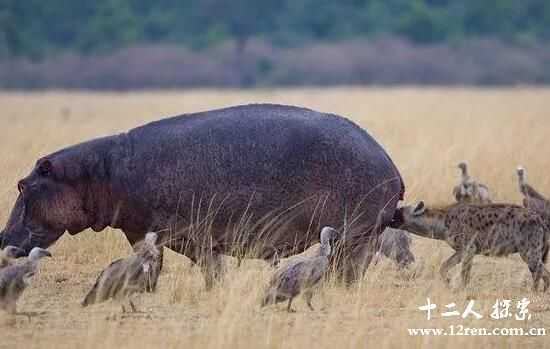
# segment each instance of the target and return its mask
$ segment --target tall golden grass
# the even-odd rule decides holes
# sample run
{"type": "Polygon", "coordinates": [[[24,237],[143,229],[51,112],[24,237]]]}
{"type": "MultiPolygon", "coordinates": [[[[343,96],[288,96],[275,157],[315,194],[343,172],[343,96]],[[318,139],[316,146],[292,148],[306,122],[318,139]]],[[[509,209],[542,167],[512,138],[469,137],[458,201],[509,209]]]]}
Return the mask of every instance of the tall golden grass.
{"type": "MultiPolygon", "coordinates": [[[[471,347],[546,347],[547,337],[411,337],[406,328],[428,328],[462,324],[469,327],[550,327],[549,295],[531,292],[531,275],[517,256],[502,259],[475,257],[471,284],[463,291],[456,281],[450,289],[439,279],[438,268],[451,251],[444,243],[420,238],[412,240],[416,262],[409,271],[400,272],[389,260],[370,268],[364,279],[348,288],[329,278],[313,299],[318,311],[310,312],[301,299],[295,302],[296,314],[286,314],[283,305],[260,309],[257,301],[272,270],[264,262],[249,260],[238,268],[234,260],[226,259],[227,272],[223,282],[207,293],[200,272],[184,257],[168,252],[158,293],[141,297],[138,304],[143,313],[124,315],[116,304],[107,303],[82,310],[79,303],[101,269],[114,259],[132,253],[121,232],[109,229],[100,233],[87,231],[74,236],[65,236],[51,249],[55,259],[46,262],[19,304],[19,311],[37,313],[29,319],[19,316],[14,326],[0,325],[0,347],[55,348],[144,348],[148,347],[189,348],[318,348],[471,347]],[[419,308],[428,297],[438,305],[438,313],[445,304],[455,302],[461,311],[469,299],[476,299],[476,310],[484,315],[482,320],[437,317],[429,321],[419,308]],[[496,299],[518,300],[525,297],[530,300],[531,321],[524,322],[513,319],[493,320],[489,316],[496,299]]],[[[201,90],[193,91],[154,91],[134,93],[82,93],[64,92],[0,94],[0,223],[5,222],[16,195],[16,181],[29,171],[37,158],[61,148],[90,138],[116,133],[161,117],[243,103],[268,102],[299,105],[346,116],[365,128],[387,149],[404,176],[407,186],[406,202],[424,199],[427,203],[439,204],[451,201],[451,189],[458,179],[457,162],[467,160],[473,175],[491,188],[496,201],[520,203],[514,168],[521,163],[527,168],[531,184],[550,195],[549,159],[547,153],[550,148],[550,89],[522,87],[505,89],[439,88],[411,88],[350,88],[234,91],[201,90]]]]}

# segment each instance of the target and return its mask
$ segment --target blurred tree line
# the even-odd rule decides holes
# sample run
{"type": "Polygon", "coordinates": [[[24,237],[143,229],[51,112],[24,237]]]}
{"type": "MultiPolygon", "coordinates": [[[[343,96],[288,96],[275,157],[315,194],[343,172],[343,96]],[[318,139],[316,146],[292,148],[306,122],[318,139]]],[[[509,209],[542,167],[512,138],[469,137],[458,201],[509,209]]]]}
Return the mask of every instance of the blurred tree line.
{"type": "Polygon", "coordinates": [[[287,47],[300,46],[309,41],[334,41],[388,34],[402,36],[417,44],[449,42],[472,37],[492,37],[515,42],[541,42],[550,38],[550,0],[339,0],[155,0],[0,0],[0,56],[40,58],[54,53],[70,51],[85,54],[106,53],[121,47],[152,43],[174,43],[202,49],[229,40],[235,41],[238,50],[242,50],[251,37],[260,37],[280,46],[287,47]]]}

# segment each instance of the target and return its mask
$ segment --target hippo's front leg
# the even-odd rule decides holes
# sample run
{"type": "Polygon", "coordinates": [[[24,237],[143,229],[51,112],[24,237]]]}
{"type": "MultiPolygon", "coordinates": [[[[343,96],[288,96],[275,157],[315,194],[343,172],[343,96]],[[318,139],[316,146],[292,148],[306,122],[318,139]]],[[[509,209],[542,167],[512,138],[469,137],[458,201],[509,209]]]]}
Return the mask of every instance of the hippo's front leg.
{"type": "Polygon", "coordinates": [[[205,279],[205,286],[206,290],[211,290],[214,286],[215,282],[221,280],[223,274],[223,270],[222,255],[214,251],[207,253],[201,257],[200,262],[201,270],[205,279]]]}
{"type": "Polygon", "coordinates": [[[202,248],[191,239],[186,238],[181,235],[176,238],[170,239],[164,246],[170,249],[189,258],[193,264],[198,265],[201,269],[201,271],[205,280],[205,286],[207,290],[211,290],[213,287],[217,279],[221,278],[223,271],[222,254],[217,251],[210,249],[202,248]]]}

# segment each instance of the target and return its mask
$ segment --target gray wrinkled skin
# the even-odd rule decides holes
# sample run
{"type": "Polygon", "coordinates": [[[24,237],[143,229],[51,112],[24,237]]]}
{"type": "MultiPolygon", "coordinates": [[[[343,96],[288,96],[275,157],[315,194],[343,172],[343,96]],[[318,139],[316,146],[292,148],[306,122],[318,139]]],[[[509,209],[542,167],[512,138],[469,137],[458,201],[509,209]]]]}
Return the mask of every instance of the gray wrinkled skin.
{"type": "Polygon", "coordinates": [[[352,279],[362,274],[374,253],[378,231],[372,232],[378,213],[384,209],[383,226],[387,225],[393,216],[397,203],[404,196],[404,185],[397,169],[382,147],[365,131],[344,118],[297,107],[259,104],[234,107],[174,117],[145,125],[119,135],[97,139],[64,149],[40,159],[30,174],[19,182],[19,195],[0,239],[2,246],[13,245],[28,251],[35,246],[48,247],[66,232],[76,234],[88,228],[99,231],[109,227],[122,229],[132,246],[150,231],[158,232],[166,246],[187,256],[204,267],[208,288],[220,271],[220,255],[251,250],[258,258],[269,259],[276,253],[282,257],[301,251],[319,239],[317,232],[324,226],[346,227],[338,258],[340,268],[352,279]]]}

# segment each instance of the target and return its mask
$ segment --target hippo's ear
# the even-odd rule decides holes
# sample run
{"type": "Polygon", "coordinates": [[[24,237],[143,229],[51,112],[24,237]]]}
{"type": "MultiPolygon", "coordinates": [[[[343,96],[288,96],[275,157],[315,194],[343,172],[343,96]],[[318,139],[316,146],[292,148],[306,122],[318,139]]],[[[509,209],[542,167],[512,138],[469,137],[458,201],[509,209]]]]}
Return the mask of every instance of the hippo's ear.
{"type": "Polygon", "coordinates": [[[37,161],[36,170],[39,175],[43,177],[52,177],[58,180],[67,180],[72,181],[82,177],[83,173],[82,168],[79,163],[73,162],[75,163],[63,162],[58,159],[43,158],[37,161]]]}
{"type": "Polygon", "coordinates": [[[43,177],[47,177],[51,176],[54,169],[53,170],[53,165],[51,161],[47,159],[46,159],[39,161],[37,165],[37,171],[39,175],[43,177]]]}
{"type": "Polygon", "coordinates": [[[425,213],[426,209],[425,205],[423,201],[420,201],[416,206],[413,211],[413,216],[419,216],[425,213]]]}
{"type": "Polygon", "coordinates": [[[36,167],[36,171],[40,177],[52,177],[58,179],[64,178],[67,174],[64,167],[60,166],[59,161],[54,160],[47,158],[42,158],[37,161],[36,167]]]}

